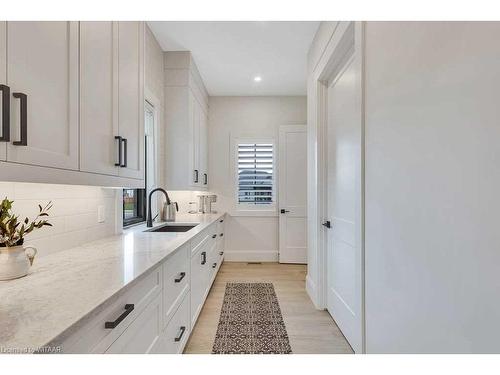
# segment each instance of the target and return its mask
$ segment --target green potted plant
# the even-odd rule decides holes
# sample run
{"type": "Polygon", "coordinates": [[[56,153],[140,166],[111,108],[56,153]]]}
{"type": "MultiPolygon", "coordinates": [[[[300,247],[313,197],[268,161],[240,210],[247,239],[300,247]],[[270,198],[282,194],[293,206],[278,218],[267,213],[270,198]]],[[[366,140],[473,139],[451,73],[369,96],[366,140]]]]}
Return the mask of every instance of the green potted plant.
{"type": "Polygon", "coordinates": [[[45,207],[39,206],[39,212],[33,220],[26,218],[20,222],[19,216],[12,213],[12,204],[14,203],[6,198],[0,204],[0,280],[8,280],[18,278],[27,275],[29,269],[32,264],[37,251],[33,246],[23,246],[25,236],[34,230],[39,229],[45,226],[53,226],[46,220],[48,213],[52,206],[50,201],[45,207]]]}

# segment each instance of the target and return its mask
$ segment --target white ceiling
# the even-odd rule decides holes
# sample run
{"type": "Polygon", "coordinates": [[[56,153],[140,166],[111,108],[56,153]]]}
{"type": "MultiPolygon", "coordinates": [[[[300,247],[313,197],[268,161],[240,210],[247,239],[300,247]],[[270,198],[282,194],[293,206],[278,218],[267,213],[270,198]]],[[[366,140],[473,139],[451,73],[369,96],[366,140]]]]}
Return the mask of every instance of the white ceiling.
{"type": "Polygon", "coordinates": [[[283,22],[246,21],[214,22],[155,21],[148,24],[164,51],[191,51],[209,94],[213,96],[247,96],[270,95],[306,95],[306,68],[307,52],[320,22],[301,21],[283,22]],[[262,81],[258,83],[254,82],[254,76],[262,76],[262,81]]]}

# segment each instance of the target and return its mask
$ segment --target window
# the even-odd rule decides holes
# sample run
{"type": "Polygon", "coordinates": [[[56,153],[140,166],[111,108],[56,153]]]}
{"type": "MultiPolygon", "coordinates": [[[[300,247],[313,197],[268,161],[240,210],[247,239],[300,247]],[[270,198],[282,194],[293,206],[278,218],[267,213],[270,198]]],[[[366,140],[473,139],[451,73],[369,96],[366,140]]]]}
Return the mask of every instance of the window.
{"type": "Polygon", "coordinates": [[[123,227],[144,221],[146,216],[145,189],[123,189],[123,227]]]}
{"type": "MultiPolygon", "coordinates": [[[[156,116],[155,109],[147,100],[145,103],[145,163],[145,185],[147,189],[123,189],[123,225],[124,227],[145,221],[147,205],[146,198],[146,192],[155,187],[156,181],[156,155],[155,132],[155,122],[156,116]]],[[[152,212],[156,212],[156,202],[152,202],[152,212]]]]}
{"type": "Polygon", "coordinates": [[[274,146],[272,142],[264,143],[237,142],[237,160],[238,204],[254,205],[271,205],[274,201],[274,158],[273,152],[274,146]]]}

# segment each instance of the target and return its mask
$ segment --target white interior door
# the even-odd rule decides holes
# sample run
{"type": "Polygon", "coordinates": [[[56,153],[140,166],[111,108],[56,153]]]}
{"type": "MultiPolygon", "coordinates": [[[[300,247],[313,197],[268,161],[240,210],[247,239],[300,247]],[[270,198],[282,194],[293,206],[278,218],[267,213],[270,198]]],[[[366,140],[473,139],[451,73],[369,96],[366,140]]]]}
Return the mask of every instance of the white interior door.
{"type": "Polygon", "coordinates": [[[307,140],[306,125],[301,125],[280,126],[279,143],[279,205],[280,209],[279,228],[279,263],[307,263],[307,140]]]}
{"type": "Polygon", "coordinates": [[[361,281],[361,213],[361,129],[358,81],[359,73],[352,57],[344,66],[332,81],[328,89],[327,166],[327,187],[328,217],[331,227],[327,229],[328,270],[327,275],[327,308],[355,352],[362,352],[361,281]]]}

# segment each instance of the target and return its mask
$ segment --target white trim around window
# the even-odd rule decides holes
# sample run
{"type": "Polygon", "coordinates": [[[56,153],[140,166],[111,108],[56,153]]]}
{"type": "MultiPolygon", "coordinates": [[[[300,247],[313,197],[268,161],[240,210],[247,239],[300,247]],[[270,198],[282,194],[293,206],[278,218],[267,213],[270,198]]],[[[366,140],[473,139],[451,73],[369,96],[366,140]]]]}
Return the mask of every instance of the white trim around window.
{"type": "MultiPolygon", "coordinates": [[[[231,146],[231,161],[233,192],[233,210],[235,215],[240,216],[277,216],[277,201],[278,197],[277,190],[277,171],[278,153],[276,141],[275,137],[266,137],[262,138],[250,137],[232,137],[231,146]],[[270,181],[271,191],[271,202],[266,204],[247,203],[241,203],[239,194],[240,186],[239,182],[241,169],[239,167],[239,145],[267,145],[271,152],[271,162],[267,158],[266,163],[272,162],[272,176],[270,181]]],[[[252,147],[249,146],[249,154],[252,147]]]]}

